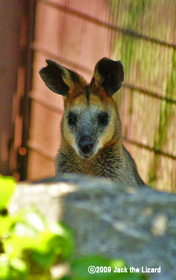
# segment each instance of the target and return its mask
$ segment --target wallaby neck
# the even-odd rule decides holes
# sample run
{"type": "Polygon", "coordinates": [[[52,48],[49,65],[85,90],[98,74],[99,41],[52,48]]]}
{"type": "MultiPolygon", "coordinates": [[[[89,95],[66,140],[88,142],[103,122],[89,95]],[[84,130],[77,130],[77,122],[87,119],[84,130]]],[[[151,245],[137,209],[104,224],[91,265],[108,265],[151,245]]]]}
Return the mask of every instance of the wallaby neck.
{"type": "Polygon", "coordinates": [[[94,156],[90,158],[86,159],[80,157],[70,145],[66,143],[62,143],[56,162],[56,170],[69,173],[70,172],[94,175],[97,176],[107,176],[103,173],[110,172],[114,172],[114,165],[115,163],[120,165],[122,161],[123,153],[123,149],[122,145],[115,143],[112,144],[107,146],[102,149],[100,149],[98,153],[94,156]]]}

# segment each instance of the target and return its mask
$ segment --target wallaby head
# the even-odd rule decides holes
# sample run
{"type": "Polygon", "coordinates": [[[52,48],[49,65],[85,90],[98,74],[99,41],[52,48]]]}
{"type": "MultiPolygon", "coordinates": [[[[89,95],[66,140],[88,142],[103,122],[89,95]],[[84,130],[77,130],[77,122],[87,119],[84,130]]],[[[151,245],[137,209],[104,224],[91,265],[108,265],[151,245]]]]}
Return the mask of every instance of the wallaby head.
{"type": "Polygon", "coordinates": [[[40,70],[41,77],[49,89],[64,97],[64,113],[61,126],[62,132],[62,140],[60,149],[56,159],[56,172],[61,174],[64,173],[74,173],[89,174],[99,176],[107,177],[119,182],[132,184],[145,185],[138,173],[136,165],[133,159],[122,143],[121,128],[121,124],[116,103],[112,97],[114,93],[120,89],[124,78],[124,74],[123,67],[120,61],[113,61],[107,58],[103,58],[95,65],[93,77],[88,85],[84,78],[75,72],[64,67],[51,60],[47,60],[47,66],[40,70]]]}
{"type": "Polygon", "coordinates": [[[115,92],[119,90],[122,84],[124,77],[123,67],[120,61],[113,61],[107,58],[102,58],[95,66],[93,77],[89,85],[82,76],[62,66],[51,60],[47,60],[47,66],[41,69],[40,72],[41,77],[49,89],[58,94],[62,95],[64,98],[64,105],[65,109],[62,121],[62,145],[69,145],[76,153],[80,157],[88,160],[97,154],[100,150],[116,143],[121,142],[121,125],[116,104],[112,97],[115,92]]]}

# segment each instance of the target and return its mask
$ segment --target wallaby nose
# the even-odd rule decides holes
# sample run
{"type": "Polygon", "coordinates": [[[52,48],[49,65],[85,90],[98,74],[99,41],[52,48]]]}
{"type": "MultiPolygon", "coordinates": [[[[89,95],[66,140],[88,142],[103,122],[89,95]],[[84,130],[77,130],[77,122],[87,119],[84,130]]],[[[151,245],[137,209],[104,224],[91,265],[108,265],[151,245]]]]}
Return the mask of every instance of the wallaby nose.
{"type": "Polygon", "coordinates": [[[94,144],[90,136],[82,136],[79,141],[78,145],[81,151],[86,154],[87,153],[89,153],[93,148],[94,144]]]}

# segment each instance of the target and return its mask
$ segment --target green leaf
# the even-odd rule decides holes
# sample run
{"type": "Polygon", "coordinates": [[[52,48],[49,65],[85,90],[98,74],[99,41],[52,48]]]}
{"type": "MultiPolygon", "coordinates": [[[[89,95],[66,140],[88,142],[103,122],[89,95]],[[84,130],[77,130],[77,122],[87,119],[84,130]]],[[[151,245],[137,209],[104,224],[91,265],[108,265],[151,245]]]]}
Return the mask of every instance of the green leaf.
{"type": "Polygon", "coordinates": [[[9,201],[15,189],[15,185],[16,185],[15,179],[11,177],[5,177],[1,175],[0,176],[0,212],[3,209],[7,208],[9,201]]]}
{"type": "Polygon", "coordinates": [[[54,223],[56,228],[57,225],[57,232],[55,231],[53,227],[51,227],[51,221],[50,223],[50,230],[51,230],[56,233],[61,237],[61,242],[63,250],[62,255],[62,256],[64,259],[68,259],[73,255],[74,249],[74,240],[72,231],[66,226],[61,222],[57,223],[54,223]]]}
{"type": "Polygon", "coordinates": [[[12,258],[11,260],[10,258],[10,263],[11,267],[15,269],[17,271],[23,274],[26,274],[28,270],[27,265],[22,259],[18,258],[12,258]]]}
{"type": "Polygon", "coordinates": [[[1,254],[0,257],[0,279],[7,279],[7,278],[9,274],[9,270],[10,268],[8,259],[6,255],[5,254],[1,254]]]}
{"type": "Polygon", "coordinates": [[[34,258],[35,262],[42,266],[43,268],[47,269],[54,263],[55,257],[55,253],[51,251],[47,253],[40,253],[36,251],[34,252],[33,252],[32,256],[31,256],[33,260],[34,258]]]}
{"type": "Polygon", "coordinates": [[[5,252],[10,258],[15,257],[16,257],[20,256],[23,250],[30,249],[34,249],[38,247],[38,240],[34,239],[36,238],[26,237],[21,237],[13,235],[12,237],[4,240],[4,248],[5,252]]]}
{"type": "Polygon", "coordinates": [[[0,236],[4,237],[3,236],[5,233],[5,236],[8,232],[10,228],[14,221],[14,220],[11,216],[7,216],[3,217],[5,216],[0,216],[0,236]]]}

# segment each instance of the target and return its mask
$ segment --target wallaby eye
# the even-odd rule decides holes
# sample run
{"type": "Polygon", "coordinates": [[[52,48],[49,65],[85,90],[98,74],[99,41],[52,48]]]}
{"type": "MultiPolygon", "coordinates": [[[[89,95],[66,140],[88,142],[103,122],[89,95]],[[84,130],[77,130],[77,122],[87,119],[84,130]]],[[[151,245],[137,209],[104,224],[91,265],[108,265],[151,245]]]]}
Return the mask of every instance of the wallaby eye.
{"type": "Polygon", "coordinates": [[[67,118],[68,118],[68,124],[71,125],[75,125],[77,120],[77,118],[75,114],[71,112],[70,112],[67,118]]]}
{"type": "Polygon", "coordinates": [[[109,121],[109,117],[107,113],[103,112],[104,113],[99,114],[98,119],[100,125],[106,126],[107,125],[109,121]]]}

